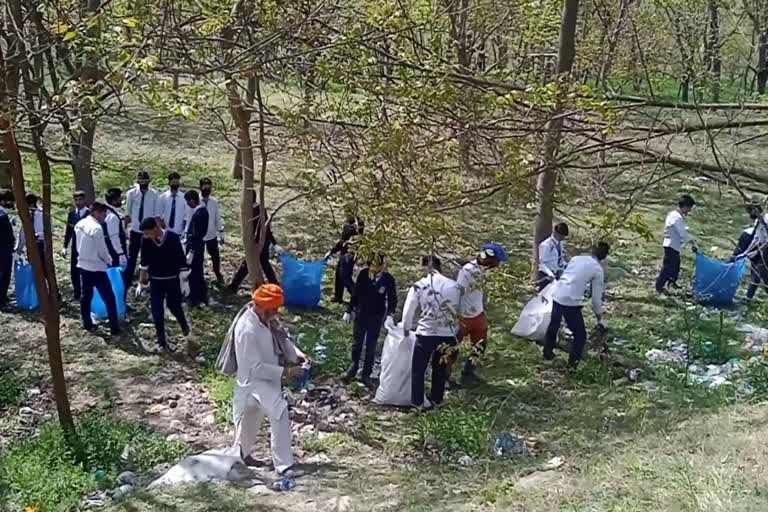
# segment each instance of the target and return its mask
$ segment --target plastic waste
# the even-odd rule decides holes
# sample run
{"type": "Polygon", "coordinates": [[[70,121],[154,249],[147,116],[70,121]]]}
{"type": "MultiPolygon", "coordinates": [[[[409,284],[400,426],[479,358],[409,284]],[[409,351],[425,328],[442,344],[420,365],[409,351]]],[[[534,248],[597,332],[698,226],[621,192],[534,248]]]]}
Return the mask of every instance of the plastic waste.
{"type": "Polygon", "coordinates": [[[32,266],[29,263],[18,261],[15,266],[15,291],[17,307],[28,310],[33,310],[39,308],[39,303],[32,266]]]}
{"type": "MultiPolygon", "coordinates": [[[[383,345],[379,383],[373,402],[380,405],[411,406],[411,365],[416,337],[412,333],[405,338],[402,324],[395,324],[389,320],[385,324],[388,333],[383,345]]],[[[429,404],[425,396],[424,405],[429,404]]]]}
{"type": "Polygon", "coordinates": [[[531,456],[532,453],[526,442],[525,438],[513,433],[506,432],[502,432],[497,435],[494,446],[494,454],[498,457],[521,456],[531,456]]]}
{"type": "Polygon", "coordinates": [[[299,390],[304,389],[310,384],[311,380],[311,365],[308,363],[302,363],[303,372],[302,376],[295,379],[292,386],[295,390],[299,390]]]}
{"type": "Polygon", "coordinates": [[[282,253],[280,257],[283,267],[282,285],[284,292],[286,305],[300,306],[314,308],[320,304],[322,293],[322,282],[327,262],[324,260],[309,262],[298,259],[286,253],[282,253]]]}
{"type": "Polygon", "coordinates": [[[712,306],[728,306],[733,304],[736,292],[744,275],[748,259],[744,258],[732,263],[728,263],[704,256],[700,251],[696,256],[696,262],[693,289],[694,300],[702,304],[712,306]]]}
{"type": "Polygon", "coordinates": [[[512,331],[514,335],[538,341],[544,340],[546,332],[550,322],[552,309],[552,297],[556,284],[556,282],[547,286],[536,296],[528,302],[521,312],[519,317],[512,331]]]}
{"type": "Polygon", "coordinates": [[[295,488],[296,485],[294,480],[286,478],[277,481],[273,483],[272,488],[277,491],[290,491],[295,488]]]}
{"type": "MultiPolygon", "coordinates": [[[[120,267],[112,267],[107,269],[107,274],[116,300],[118,317],[123,318],[126,313],[125,291],[123,277],[124,268],[120,267]]],[[[91,311],[93,316],[98,319],[104,319],[108,318],[106,306],[102,298],[99,294],[98,290],[94,290],[94,295],[91,304],[91,311]]]]}

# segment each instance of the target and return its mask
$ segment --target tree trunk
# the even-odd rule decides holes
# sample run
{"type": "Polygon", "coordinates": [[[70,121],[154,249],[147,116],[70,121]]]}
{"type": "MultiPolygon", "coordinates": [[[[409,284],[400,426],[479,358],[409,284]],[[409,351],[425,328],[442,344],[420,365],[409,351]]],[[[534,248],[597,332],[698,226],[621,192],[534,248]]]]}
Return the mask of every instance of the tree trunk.
{"type": "Polygon", "coordinates": [[[606,56],[602,63],[599,71],[599,75],[597,79],[597,86],[606,89],[611,70],[616,56],[616,49],[621,38],[628,16],[630,8],[634,0],[620,0],[620,5],[617,20],[612,32],[607,39],[607,43],[606,56]]]}
{"type": "Polygon", "coordinates": [[[244,146],[244,142],[240,140],[238,134],[238,148],[235,149],[233,161],[232,174],[234,179],[238,180],[242,180],[243,177],[241,153],[239,148],[244,146]]]}
{"type": "Polygon", "coordinates": [[[78,135],[78,139],[74,146],[76,154],[73,167],[74,171],[75,185],[75,189],[85,191],[86,199],[91,204],[95,199],[95,188],[92,169],[93,157],[93,146],[95,138],[96,122],[94,119],[90,118],[83,121],[80,131],[78,135]]]}
{"type": "Polygon", "coordinates": [[[690,86],[690,80],[688,74],[681,79],[680,88],[680,97],[682,102],[686,104],[689,100],[690,86]]]}
{"type": "Polygon", "coordinates": [[[764,30],[759,35],[757,63],[757,70],[756,74],[757,80],[757,90],[758,94],[764,94],[766,90],[766,85],[768,82],[768,32],[764,30]]]}
{"type": "Polygon", "coordinates": [[[708,0],[708,7],[709,19],[707,43],[707,59],[709,63],[709,69],[713,102],[719,102],[720,98],[720,87],[722,62],[720,44],[720,25],[718,0],[708,0]]]}
{"type": "Polygon", "coordinates": [[[559,42],[557,69],[558,77],[562,89],[558,94],[551,118],[548,123],[543,145],[543,154],[544,168],[537,177],[536,190],[538,201],[538,212],[534,223],[533,242],[533,270],[534,276],[538,265],[538,245],[551,234],[552,228],[555,190],[557,171],[556,157],[559,150],[563,124],[562,112],[564,107],[563,102],[575,58],[576,44],[575,40],[578,16],[579,0],[565,0],[562,13],[559,42]]]}

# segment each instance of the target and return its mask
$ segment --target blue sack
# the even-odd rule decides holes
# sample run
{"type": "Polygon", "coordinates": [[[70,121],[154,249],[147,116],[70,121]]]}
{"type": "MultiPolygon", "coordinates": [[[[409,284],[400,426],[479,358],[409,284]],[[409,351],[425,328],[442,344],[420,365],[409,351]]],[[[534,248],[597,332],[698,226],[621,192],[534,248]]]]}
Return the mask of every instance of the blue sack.
{"type": "Polygon", "coordinates": [[[697,253],[693,291],[694,300],[702,304],[712,306],[728,306],[733,304],[734,298],[743,276],[747,265],[747,259],[744,258],[732,263],[726,263],[697,253]]]}
{"type": "MultiPolygon", "coordinates": [[[[118,317],[123,318],[126,313],[125,290],[123,278],[123,268],[119,267],[109,267],[107,272],[116,301],[118,317]]],[[[91,304],[91,314],[98,319],[104,319],[108,318],[106,306],[99,294],[98,290],[94,290],[94,295],[91,304]]]]}
{"type": "Polygon", "coordinates": [[[305,262],[283,252],[281,259],[283,270],[282,286],[284,291],[286,305],[293,305],[313,308],[319,305],[322,294],[321,286],[327,262],[323,260],[315,262],[305,262]]]}
{"type": "Polygon", "coordinates": [[[15,292],[17,307],[28,310],[33,310],[39,308],[39,303],[33,270],[31,264],[17,261],[15,267],[15,292]]]}

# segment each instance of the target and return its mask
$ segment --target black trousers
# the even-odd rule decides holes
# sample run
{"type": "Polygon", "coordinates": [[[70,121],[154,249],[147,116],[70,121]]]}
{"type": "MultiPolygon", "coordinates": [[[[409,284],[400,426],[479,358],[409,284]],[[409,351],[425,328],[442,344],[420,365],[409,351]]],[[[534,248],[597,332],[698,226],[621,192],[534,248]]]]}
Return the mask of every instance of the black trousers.
{"type": "Polygon", "coordinates": [[[422,406],[424,397],[425,377],[427,367],[431,359],[432,367],[432,379],[430,401],[435,404],[440,404],[443,400],[448,373],[448,358],[447,349],[457,344],[456,337],[424,336],[417,335],[412,360],[412,404],[416,406],[422,406]]]}
{"type": "Polygon", "coordinates": [[[8,302],[8,291],[10,286],[13,263],[13,250],[10,248],[4,248],[0,250],[0,306],[8,302]]]}
{"type": "Polygon", "coordinates": [[[81,289],[82,291],[81,282],[80,269],[77,267],[78,255],[76,247],[73,245],[71,253],[70,266],[70,274],[74,298],[78,301],[81,297],[81,289]]]}
{"type": "Polygon", "coordinates": [[[656,282],[656,292],[662,292],[669,285],[675,286],[679,277],[680,269],[680,252],[670,247],[664,247],[664,256],[660,273],[656,282]]]}
{"type": "Polygon", "coordinates": [[[205,280],[204,269],[204,248],[201,246],[194,251],[194,255],[190,267],[189,283],[190,291],[188,300],[189,306],[197,306],[201,304],[207,304],[207,284],[205,280]]]}
{"type": "MultiPolygon", "coordinates": [[[[269,250],[267,249],[262,251],[260,258],[260,264],[266,281],[271,284],[279,284],[275,271],[271,264],[269,256],[269,250]]],[[[247,261],[243,258],[229,286],[236,291],[248,275],[247,261]]]]}
{"type": "Polygon", "coordinates": [[[545,273],[539,270],[537,273],[536,290],[538,292],[540,292],[547,286],[552,282],[552,278],[545,273]]]}
{"type": "Polygon", "coordinates": [[[205,250],[209,255],[211,260],[213,271],[218,280],[222,280],[221,267],[221,260],[220,256],[219,243],[217,238],[214,238],[205,242],[205,250]]]}
{"type": "Polygon", "coordinates": [[[760,255],[757,259],[751,262],[751,271],[750,282],[747,289],[746,298],[749,300],[753,299],[758,289],[761,285],[764,286],[768,284],[768,265],[762,261],[762,257],[760,255]]]}
{"type": "Polygon", "coordinates": [[[353,254],[348,253],[341,256],[336,267],[334,283],[334,302],[342,302],[345,289],[352,295],[354,288],[354,282],[353,278],[355,259],[353,254]]]}
{"type": "Polygon", "coordinates": [[[171,279],[151,279],[150,288],[150,297],[152,318],[156,328],[157,338],[157,345],[166,346],[167,342],[164,319],[164,310],[166,306],[176,319],[180,326],[182,333],[186,336],[189,332],[189,325],[186,319],[182,306],[182,300],[183,300],[179,276],[171,279]]]}
{"type": "Polygon", "coordinates": [[[127,263],[127,267],[123,273],[126,293],[132,287],[136,267],[139,259],[142,243],[143,233],[131,230],[130,233],[127,263]]]}
{"type": "Polygon", "coordinates": [[[100,272],[93,272],[80,269],[80,274],[82,282],[82,295],[80,301],[80,309],[82,322],[84,328],[89,329],[93,328],[93,323],[91,317],[91,304],[94,294],[94,288],[98,291],[106,306],[109,320],[110,328],[113,333],[119,332],[119,327],[116,300],[106,271],[100,272]]]}
{"type": "Polygon", "coordinates": [[[365,355],[362,376],[363,379],[370,378],[374,363],[377,344],[381,328],[384,320],[383,316],[377,315],[358,314],[355,319],[353,330],[352,365],[349,373],[356,373],[359,366],[360,358],[365,347],[365,355]]]}
{"type": "Polygon", "coordinates": [[[576,366],[581,359],[586,342],[586,331],[581,306],[564,306],[553,300],[551,320],[546,332],[544,348],[544,357],[551,360],[554,356],[554,351],[560,327],[564,317],[566,324],[573,334],[574,340],[569,359],[569,365],[576,366]]]}

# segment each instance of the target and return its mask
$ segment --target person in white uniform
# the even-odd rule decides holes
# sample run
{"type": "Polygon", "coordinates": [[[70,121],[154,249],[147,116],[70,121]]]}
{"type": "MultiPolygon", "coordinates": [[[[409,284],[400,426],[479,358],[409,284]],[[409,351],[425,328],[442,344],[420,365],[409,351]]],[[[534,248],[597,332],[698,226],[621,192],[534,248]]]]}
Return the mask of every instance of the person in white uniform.
{"type": "MultiPolygon", "coordinates": [[[[696,204],[693,198],[689,195],[682,195],[678,203],[678,208],[670,212],[666,218],[663,244],[664,256],[661,270],[656,282],[656,292],[660,294],[665,293],[668,287],[676,288],[680,273],[681,257],[682,249],[690,239],[685,219],[696,204]]],[[[694,244],[694,251],[698,250],[694,244]]]]}
{"type": "Polygon", "coordinates": [[[209,214],[208,230],[204,238],[205,248],[210,257],[213,270],[219,285],[223,284],[223,277],[221,270],[220,245],[223,245],[225,241],[224,226],[219,203],[217,199],[212,196],[212,192],[213,184],[211,178],[203,177],[199,182],[202,201],[209,214]]]}
{"type": "Polygon", "coordinates": [[[180,191],[180,186],[181,178],[179,173],[174,171],[168,175],[169,189],[159,196],[158,205],[159,212],[158,213],[162,220],[161,227],[179,235],[183,233],[185,229],[185,225],[187,209],[184,193],[180,191]]]}
{"type": "Polygon", "coordinates": [[[550,323],[546,332],[543,356],[545,360],[551,360],[555,358],[554,350],[563,318],[568,328],[572,331],[574,339],[569,359],[569,365],[575,369],[582,357],[587,335],[582,312],[582,303],[586,292],[591,286],[592,296],[592,307],[599,326],[605,329],[605,323],[603,317],[604,272],[601,264],[607,257],[611,248],[606,242],[600,242],[592,249],[592,255],[576,256],[570,261],[562,275],[555,285],[552,298],[553,302],[550,323]]]}
{"type": "Polygon", "coordinates": [[[548,285],[559,278],[567,264],[566,244],[565,241],[569,234],[569,229],[566,223],[561,222],[556,225],[551,236],[539,244],[538,252],[539,256],[539,263],[536,288],[539,293],[548,285]]]}
{"type": "Polygon", "coordinates": [[[233,332],[237,367],[233,409],[233,417],[235,428],[235,445],[246,464],[255,445],[264,415],[270,422],[272,458],[275,470],[282,477],[300,477],[301,471],[296,468],[291,445],[291,433],[287,402],[282,396],[281,377],[297,378],[303,375],[304,369],[298,363],[310,364],[309,358],[290,341],[286,332],[281,326],[278,319],[278,310],[284,303],[283,291],[278,285],[269,284],[259,287],[253,294],[252,301],[241,310],[234,322],[233,332]]]}
{"type": "Polygon", "coordinates": [[[137,172],[136,185],[129,190],[126,195],[126,220],[130,225],[130,229],[127,267],[124,273],[125,289],[129,289],[132,285],[136,268],[138,262],[143,241],[143,233],[140,228],[142,221],[146,218],[153,217],[159,220],[162,215],[158,193],[150,185],[150,174],[145,171],[137,172]]]}

